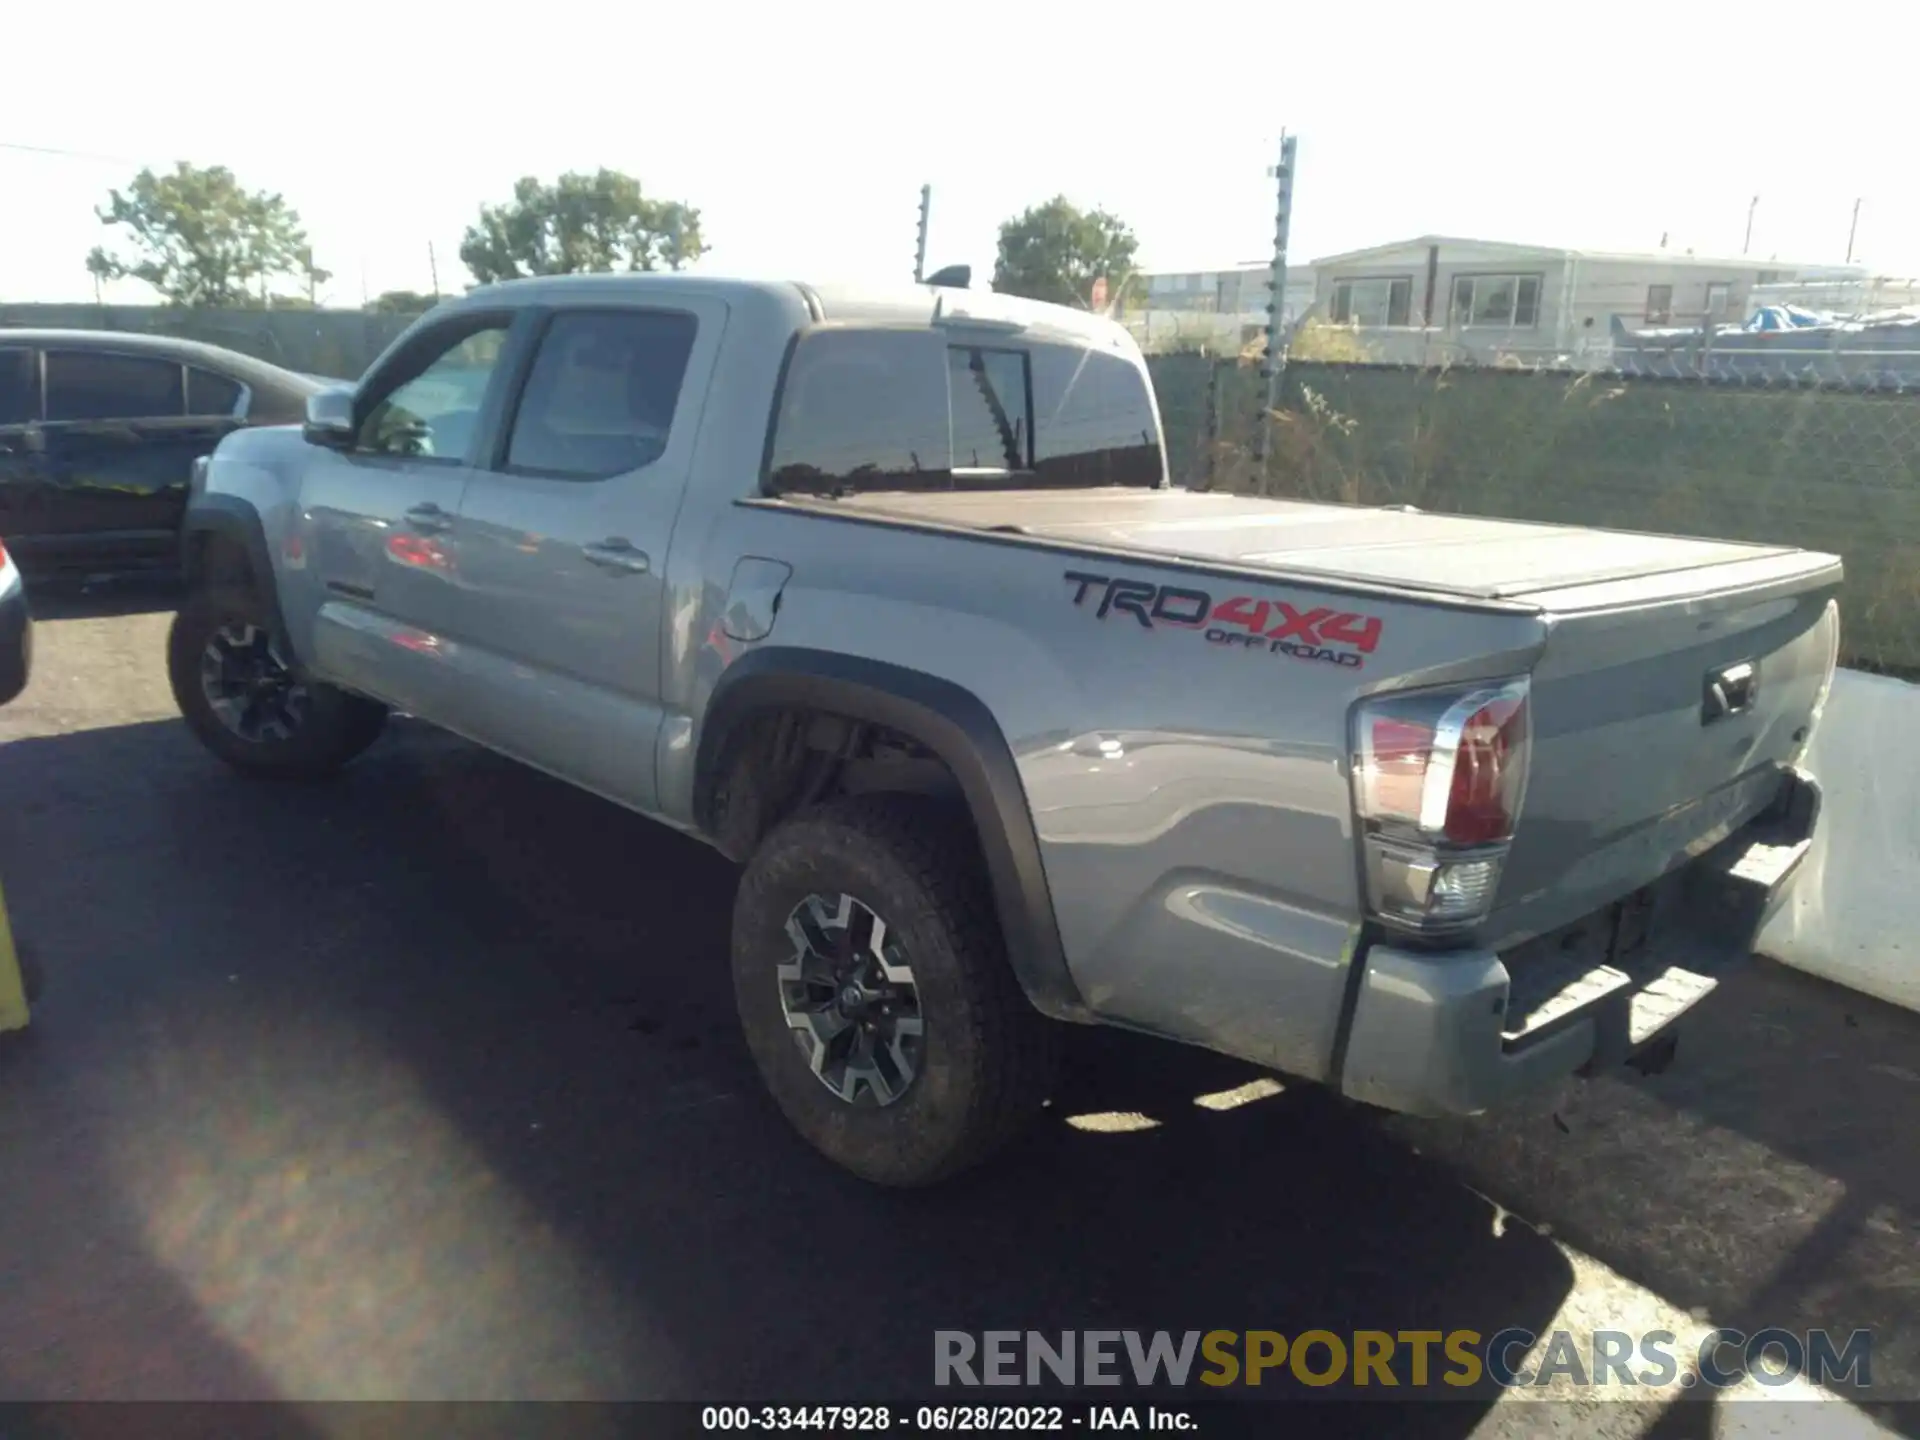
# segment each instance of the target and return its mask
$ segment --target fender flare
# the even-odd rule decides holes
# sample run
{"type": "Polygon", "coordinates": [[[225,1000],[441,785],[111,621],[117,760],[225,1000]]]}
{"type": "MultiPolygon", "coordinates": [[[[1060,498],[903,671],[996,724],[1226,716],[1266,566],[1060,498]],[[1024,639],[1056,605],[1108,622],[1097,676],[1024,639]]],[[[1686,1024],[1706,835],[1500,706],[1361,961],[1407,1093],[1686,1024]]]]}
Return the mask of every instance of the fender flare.
{"type": "Polygon", "coordinates": [[[205,538],[216,538],[235,545],[246,557],[258,599],[265,605],[276,633],[284,640],[287,634],[279,604],[276,577],[261,518],[253,505],[238,496],[214,494],[195,497],[187,508],[180,524],[181,568],[191,591],[203,587],[205,580],[204,567],[195,559],[205,538]]]}
{"type": "Polygon", "coordinates": [[[1091,1017],[1067,966],[1027,796],[1007,740],[988,707],[973,693],[947,680],[890,663],[800,647],[764,646],[748,652],[725,669],[706,707],[696,751],[693,815],[704,833],[716,833],[714,806],[730,739],[757,714],[773,709],[805,709],[883,725],[916,741],[941,760],[958,781],[983,852],[1010,965],[1032,1005],[1051,1018],[1080,1021],[1091,1017]]]}

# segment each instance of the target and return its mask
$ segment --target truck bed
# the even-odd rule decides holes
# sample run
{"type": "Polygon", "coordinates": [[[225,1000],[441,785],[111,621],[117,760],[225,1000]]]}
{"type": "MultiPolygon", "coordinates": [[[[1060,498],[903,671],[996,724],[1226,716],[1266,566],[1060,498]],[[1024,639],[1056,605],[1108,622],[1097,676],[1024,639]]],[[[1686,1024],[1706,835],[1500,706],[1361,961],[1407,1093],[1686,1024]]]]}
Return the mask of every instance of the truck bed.
{"type": "Polygon", "coordinates": [[[1792,548],[1504,520],[1188,491],[1117,489],[865,493],[826,503],[839,510],[908,522],[1019,535],[1043,541],[1126,551],[1208,565],[1226,565],[1336,584],[1372,585],[1488,601],[1528,601],[1545,593],[1774,557],[1805,557],[1792,548]]]}
{"type": "MultiPolygon", "coordinates": [[[[1787,547],[1176,490],[1088,489],[864,494],[804,503],[821,514],[930,527],[952,534],[992,534],[1168,564],[1232,570],[1282,590],[1378,593],[1460,607],[1525,612],[1540,621],[1539,646],[1531,658],[1533,757],[1528,794],[1484,941],[1512,945],[1588,914],[1696,857],[1753,818],[1777,792],[1781,770],[1801,754],[1837,647],[1839,558],[1787,547]],[[1714,699],[1724,682],[1744,687],[1723,715],[1714,699]]],[[[1424,668],[1426,655],[1390,644],[1357,669],[1348,702],[1424,668]]]]}

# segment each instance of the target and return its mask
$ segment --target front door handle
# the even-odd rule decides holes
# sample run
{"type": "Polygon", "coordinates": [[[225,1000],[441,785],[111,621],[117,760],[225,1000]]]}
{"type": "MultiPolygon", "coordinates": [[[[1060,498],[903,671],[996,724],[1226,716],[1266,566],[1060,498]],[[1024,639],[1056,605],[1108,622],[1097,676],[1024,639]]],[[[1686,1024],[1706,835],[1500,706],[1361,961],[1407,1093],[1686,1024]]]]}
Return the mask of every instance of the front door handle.
{"type": "Polygon", "coordinates": [[[404,517],[410,527],[417,531],[428,533],[442,532],[450,528],[454,518],[435,503],[426,502],[406,510],[404,517]]]}
{"type": "Polygon", "coordinates": [[[586,544],[581,547],[581,552],[588,561],[602,568],[631,573],[646,573],[650,567],[649,557],[624,538],[611,537],[603,541],[586,544]]]}

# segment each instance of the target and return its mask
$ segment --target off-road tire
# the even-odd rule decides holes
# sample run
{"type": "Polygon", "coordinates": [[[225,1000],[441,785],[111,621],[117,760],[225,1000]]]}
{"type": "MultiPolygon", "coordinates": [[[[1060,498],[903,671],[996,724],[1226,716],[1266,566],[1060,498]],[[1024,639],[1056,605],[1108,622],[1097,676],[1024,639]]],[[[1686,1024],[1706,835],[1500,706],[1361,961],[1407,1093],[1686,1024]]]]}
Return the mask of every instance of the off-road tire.
{"type": "Polygon", "coordinates": [[[229,624],[240,622],[268,628],[272,623],[256,596],[244,589],[225,588],[196,591],[183,603],[169,630],[167,669],[177,705],[196,738],[213,754],[246,775],[277,779],[314,779],[330,774],[368,748],[381,734],[388,714],[384,706],[318,682],[303,681],[307,699],[305,719],[296,732],[284,738],[249,741],[229,730],[211,705],[201,682],[202,656],[210,640],[229,624]]]}
{"type": "Polygon", "coordinates": [[[865,1180],[888,1187],[927,1186],[976,1165],[1018,1135],[1044,1108],[1057,1067],[1058,1029],[1030,1006],[1008,964],[998,920],[971,826],[951,806],[921,797],[874,795],[829,801],[781,823],[760,844],[746,867],[733,910],[732,961],[737,1005],[750,1051],[775,1103],[804,1138],[825,1156],[865,1180]],[[857,1107],[840,1098],[814,1074],[786,1019],[775,971],[794,951],[785,927],[789,916],[810,894],[851,896],[885,920],[911,966],[925,1028],[917,1074],[896,1100],[884,1106],[857,1107]]]}

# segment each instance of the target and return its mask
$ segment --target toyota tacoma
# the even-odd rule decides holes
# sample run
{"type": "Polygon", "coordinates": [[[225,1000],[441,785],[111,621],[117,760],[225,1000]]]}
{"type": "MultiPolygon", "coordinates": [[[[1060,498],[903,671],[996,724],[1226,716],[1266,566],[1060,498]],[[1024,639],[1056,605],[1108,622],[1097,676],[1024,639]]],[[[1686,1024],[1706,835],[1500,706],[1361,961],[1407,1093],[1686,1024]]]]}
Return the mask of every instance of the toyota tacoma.
{"type": "Polygon", "coordinates": [[[256,776],[314,776],[349,761],[401,710],[699,837],[744,867],[732,917],[731,970],[746,1041],[777,1105],[812,1146],[875,1183],[927,1184],[982,1159],[1048,1099],[1062,1022],[1110,1024],[1215,1050],[1397,1112],[1472,1115],[1575,1074],[1659,1054],[1677,1020],[1744,957],[1810,845],[1820,791],[1800,766],[1837,663],[1839,560],[1782,547],[1197,492],[1170,484],[1150,375],[1134,342],[1108,319],[953,284],[850,287],[635,275],[547,278],[482,287],[423,316],[352,386],[314,395],[303,426],[236,430],[196,467],[184,527],[190,593],[170,632],[170,677],[185,720],[212,753],[256,776]]]}

